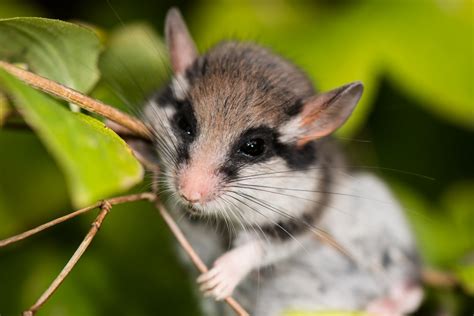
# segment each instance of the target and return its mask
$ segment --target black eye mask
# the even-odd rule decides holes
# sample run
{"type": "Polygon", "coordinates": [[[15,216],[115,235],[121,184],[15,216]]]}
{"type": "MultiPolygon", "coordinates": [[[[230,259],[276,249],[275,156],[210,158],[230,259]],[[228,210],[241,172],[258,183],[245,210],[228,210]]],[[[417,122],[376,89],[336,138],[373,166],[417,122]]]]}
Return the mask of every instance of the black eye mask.
{"type": "Polygon", "coordinates": [[[182,101],[176,101],[176,112],[173,117],[171,122],[173,129],[180,140],[184,143],[188,144],[193,142],[197,135],[197,122],[191,103],[187,100],[182,101]]]}
{"type": "Polygon", "coordinates": [[[309,142],[302,147],[299,147],[295,144],[286,144],[279,141],[279,134],[277,130],[266,126],[259,126],[261,127],[252,128],[242,133],[229,152],[228,157],[221,171],[230,178],[234,178],[238,175],[238,171],[245,166],[258,163],[262,163],[276,156],[280,157],[284,160],[289,168],[295,170],[301,170],[309,167],[316,162],[316,142],[309,142]]]}

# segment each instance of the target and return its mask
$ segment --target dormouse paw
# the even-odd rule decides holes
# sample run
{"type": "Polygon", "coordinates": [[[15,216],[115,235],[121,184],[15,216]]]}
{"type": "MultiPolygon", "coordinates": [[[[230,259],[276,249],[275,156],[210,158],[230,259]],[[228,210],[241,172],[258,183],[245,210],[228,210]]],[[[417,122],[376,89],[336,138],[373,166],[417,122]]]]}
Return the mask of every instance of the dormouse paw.
{"type": "Polygon", "coordinates": [[[371,315],[378,316],[401,316],[409,314],[415,311],[419,306],[423,298],[423,291],[420,286],[408,283],[400,284],[393,288],[389,296],[372,302],[367,308],[367,312],[371,315]]]}
{"type": "Polygon", "coordinates": [[[399,310],[399,307],[397,306],[397,302],[391,298],[387,297],[387,298],[380,299],[373,302],[368,306],[367,311],[371,316],[403,316],[399,310]]]}
{"type": "Polygon", "coordinates": [[[207,272],[202,274],[197,280],[200,285],[200,289],[204,294],[206,296],[211,296],[218,300],[222,300],[230,296],[238,284],[246,275],[250,270],[246,265],[242,263],[242,257],[238,256],[238,254],[234,252],[228,252],[216,260],[212,269],[207,272]]]}

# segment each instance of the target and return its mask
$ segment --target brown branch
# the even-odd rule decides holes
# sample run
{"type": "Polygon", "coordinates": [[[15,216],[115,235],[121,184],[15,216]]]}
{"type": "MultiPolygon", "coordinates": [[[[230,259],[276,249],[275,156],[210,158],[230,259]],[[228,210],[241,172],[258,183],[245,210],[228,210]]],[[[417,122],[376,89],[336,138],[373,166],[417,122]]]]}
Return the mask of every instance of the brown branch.
{"type": "MultiPolygon", "coordinates": [[[[126,128],[123,130],[118,128],[119,132],[132,134],[145,139],[150,139],[150,131],[141,121],[99,101],[95,100],[61,84],[25,70],[0,60],[0,67],[9,73],[31,86],[49,94],[77,105],[86,110],[102,116],[126,128]]],[[[92,205],[59,218],[15,236],[0,241],[0,247],[22,240],[53,226],[101,206],[101,211],[94,221],[90,230],[71,258],[60,273],[32,307],[23,313],[23,316],[33,316],[58,288],[76,264],[88,247],[97,233],[103,221],[113,205],[117,204],[145,199],[151,201],[156,199],[152,192],[114,198],[92,205]]],[[[157,202],[160,213],[179,243],[188,254],[194,264],[201,273],[206,273],[208,269],[196,253],[172,218],[163,206],[157,202]]],[[[239,316],[249,316],[240,304],[230,297],[224,300],[239,316]]],[[[149,164],[150,169],[155,169],[155,165],[149,164]]]]}
{"type": "MultiPolygon", "coordinates": [[[[92,209],[100,205],[100,212],[92,224],[92,226],[87,234],[73,255],[60,273],[53,281],[48,288],[32,306],[27,311],[23,312],[23,316],[33,316],[46,302],[55,292],[72,270],[91,243],[93,239],[99,230],[105,218],[110,211],[113,205],[142,200],[147,200],[151,201],[155,199],[154,194],[146,192],[148,193],[145,193],[123,196],[110,199],[99,202],[99,205],[91,206],[80,211],[84,212],[85,209],[92,209]]],[[[78,211],[71,214],[79,215],[78,211]]]]}
{"type": "MultiPolygon", "coordinates": [[[[171,231],[181,246],[188,255],[193,263],[200,272],[204,273],[208,271],[208,269],[204,263],[200,258],[177,225],[164,206],[157,200],[156,206],[164,220],[169,227],[171,231]]],[[[245,310],[236,300],[231,297],[227,297],[225,300],[228,305],[240,316],[248,316],[249,314],[245,310]]]]}
{"type": "Polygon", "coordinates": [[[105,201],[101,205],[101,211],[92,224],[91,228],[86,236],[73,255],[60,273],[53,281],[46,291],[42,294],[35,304],[30,307],[27,311],[23,312],[23,316],[32,316],[39,310],[58,288],[74,267],[88,247],[97,233],[103,221],[109,212],[112,206],[109,202],[105,201]]]}
{"type": "Polygon", "coordinates": [[[122,138],[135,138],[142,139],[150,142],[150,138],[144,138],[133,131],[113,121],[107,119],[107,120],[104,121],[105,125],[111,129],[122,138]]]}
{"type": "MultiPolygon", "coordinates": [[[[100,206],[102,202],[97,202],[97,203],[58,218],[22,233],[0,241],[0,248],[21,240],[25,239],[44,230],[80,215],[83,214],[100,206]]],[[[112,205],[141,200],[148,200],[150,201],[154,199],[154,195],[151,193],[141,193],[111,198],[106,201],[112,205]]]]}
{"type": "MultiPolygon", "coordinates": [[[[0,241],[0,248],[21,240],[25,239],[46,229],[61,223],[99,207],[101,211],[93,223],[91,228],[86,236],[73,255],[58,276],[56,277],[48,288],[35,303],[27,311],[23,312],[23,316],[33,316],[46,302],[55,292],[77,263],[88,247],[97,233],[103,221],[113,205],[142,200],[156,201],[156,206],[164,220],[179,243],[190,257],[194,264],[202,274],[208,271],[206,266],[187,240],[182,232],[168,212],[164,207],[157,199],[155,194],[150,192],[141,193],[117,197],[105,200],[63,216],[44,224],[17,235],[0,241]]],[[[244,316],[249,315],[241,305],[231,297],[224,299],[228,305],[235,311],[237,315],[244,316]]]]}
{"type": "Polygon", "coordinates": [[[456,287],[460,285],[459,281],[456,276],[449,272],[437,270],[429,267],[424,267],[421,272],[421,278],[424,284],[434,287],[443,288],[452,288],[456,287]]]}
{"type": "Polygon", "coordinates": [[[150,138],[150,133],[148,129],[141,121],[126,114],[112,107],[94,99],[84,95],[77,91],[51,80],[15,66],[4,61],[0,61],[0,67],[9,73],[33,87],[64,100],[75,104],[88,111],[98,114],[127,128],[143,138],[150,138]]]}
{"type": "Polygon", "coordinates": [[[17,235],[10,237],[0,241],[0,248],[27,238],[44,230],[75,217],[79,215],[87,212],[100,206],[100,203],[96,203],[92,205],[61,217],[46,223],[17,235]]]}

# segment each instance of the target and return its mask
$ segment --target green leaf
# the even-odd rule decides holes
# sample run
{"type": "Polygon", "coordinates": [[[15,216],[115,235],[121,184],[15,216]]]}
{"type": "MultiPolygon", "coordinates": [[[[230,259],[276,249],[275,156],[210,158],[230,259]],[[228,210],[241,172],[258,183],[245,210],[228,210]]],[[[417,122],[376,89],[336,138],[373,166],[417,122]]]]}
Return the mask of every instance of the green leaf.
{"type": "Polygon", "coordinates": [[[428,201],[409,188],[399,183],[391,182],[392,186],[406,209],[406,213],[410,220],[416,234],[419,247],[425,260],[428,264],[444,268],[454,268],[453,264],[457,262],[469,252],[474,250],[474,236],[472,233],[472,227],[474,227],[474,214],[472,206],[474,202],[472,193],[474,188],[474,184],[459,184],[455,185],[446,193],[441,198],[441,207],[433,204],[428,201]]]}
{"type": "Polygon", "coordinates": [[[457,261],[459,264],[453,268],[462,286],[468,294],[474,295],[474,234],[473,230],[474,226],[474,182],[463,182],[453,185],[447,193],[443,197],[442,201],[452,218],[452,223],[447,223],[457,231],[457,239],[452,241],[459,244],[457,247],[461,248],[460,257],[457,261]]]}
{"type": "Polygon", "coordinates": [[[11,108],[5,95],[0,91],[0,127],[4,124],[5,120],[10,112],[11,110],[11,108]]]}
{"type": "Polygon", "coordinates": [[[470,264],[472,265],[467,265],[459,266],[456,270],[456,274],[461,284],[462,285],[466,292],[474,296],[474,264],[470,264]]]}
{"type": "Polygon", "coordinates": [[[0,85],[14,98],[14,103],[22,113],[27,123],[33,127],[45,145],[57,161],[65,173],[67,181],[74,205],[79,207],[127,189],[139,182],[143,176],[143,170],[124,141],[102,123],[95,119],[80,113],[73,113],[64,108],[57,101],[27,86],[4,71],[0,71],[0,85]]]}
{"type": "MultiPolygon", "coordinates": [[[[96,120],[81,114],[73,114],[66,110],[60,103],[29,88],[2,71],[1,76],[3,85],[7,92],[15,98],[15,106],[20,109],[26,120],[36,131],[45,145],[55,158],[65,174],[71,196],[75,206],[82,206],[129,188],[141,180],[143,172],[142,168],[132,155],[130,150],[120,138],[96,120]]],[[[87,92],[95,85],[99,77],[97,66],[101,43],[93,31],[84,27],[60,21],[37,18],[13,18],[0,21],[0,43],[9,43],[0,47],[0,58],[15,62],[25,62],[34,72],[82,92],[87,92]]]]}
{"type": "Polygon", "coordinates": [[[25,62],[36,73],[84,93],[89,91],[96,83],[99,78],[99,72],[97,68],[97,63],[100,50],[100,44],[99,40],[93,31],[87,28],[63,21],[40,18],[14,18],[13,19],[0,19],[0,59],[12,62],[25,62]]]}
{"type": "Polygon", "coordinates": [[[0,239],[13,235],[28,228],[34,223],[41,223],[58,216],[58,210],[67,210],[71,208],[66,187],[66,183],[63,175],[36,135],[32,133],[8,129],[0,129],[0,216],[0,239]]]}
{"type": "Polygon", "coordinates": [[[442,196],[442,205],[447,212],[451,216],[454,229],[456,229],[457,233],[460,237],[457,241],[466,251],[474,252],[474,235],[473,231],[474,225],[474,182],[464,182],[456,183],[450,187],[448,191],[442,196]]]}
{"type": "Polygon", "coordinates": [[[322,2],[296,2],[292,1],[266,2],[241,1],[237,3],[222,0],[218,1],[206,1],[193,12],[192,27],[198,43],[208,45],[229,37],[256,40],[291,58],[313,78],[319,90],[329,90],[350,81],[361,80],[365,85],[365,92],[353,115],[338,133],[344,135],[352,135],[362,127],[374,102],[381,76],[387,75],[402,89],[439,117],[469,128],[474,129],[474,90],[472,86],[474,79],[474,67],[472,38],[473,30],[473,19],[466,18],[472,11],[472,2],[443,5],[437,1],[383,2],[369,0],[333,5],[322,2]]]}
{"type": "Polygon", "coordinates": [[[349,82],[360,80],[364,83],[365,89],[362,99],[351,117],[337,133],[341,135],[352,135],[360,128],[368,114],[377,90],[379,65],[373,61],[378,58],[378,47],[373,44],[375,36],[370,28],[359,21],[368,19],[366,10],[353,9],[341,12],[328,10],[314,3],[281,1],[277,4],[264,2],[257,4],[250,1],[243,1],[236,5],[230,2],[222,1],[208,3],[195,15],[200,19],[194,23],[197,31],[197,42],[209,44],[230,36],[252,41],[256,38],[265,46],[272,47],[275,51],[288,57],[307,72],[314,79],[315,85],[319,91],[328,91],[349,82]]]}
{"type": "Polygon", "coordinates": [[[474,27],[472,16],[474,2],[470,1],[471,8],[460,6],[461,2],[455,4],[450,8],[441,4],[427,1],[414,1],[409,5],[400,5],[394,2],[389,5],[383,4],[385,8],[382,29],[386,31],[386,36],[382,39],[384,43],[384,64],[390,76],[396,84],[418,100],[420,104],[440,117],[474,130],[474,47],[473,43],[474,27]],[[471,13],[471,21],[467,22],[454,13],[463,9],[471,13]]]}
{"type": "Polygon", "coordinates": [[[137,23],[124,26],[113,32],[108,38],[106,45],[106,49],[100,58],[99,65],[102,75],[101,81],[93,93],[93,96],[109,104],[113,104],[124,110],[136,110],[152,92],[159,88],[169,76],[169,69],[166,50],[162,40],[153,30],[148,24],[137,23]]]}

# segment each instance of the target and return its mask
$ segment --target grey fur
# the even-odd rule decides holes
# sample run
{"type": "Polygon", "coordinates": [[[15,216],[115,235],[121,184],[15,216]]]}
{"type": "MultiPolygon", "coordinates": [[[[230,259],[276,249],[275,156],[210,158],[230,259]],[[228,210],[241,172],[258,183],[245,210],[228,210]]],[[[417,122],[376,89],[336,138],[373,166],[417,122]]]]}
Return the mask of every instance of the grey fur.
{"type": "MultiPolygon", "coordinates": [[[[403,216],[403,211],[382,183],[372,176],[344,173],[343,157],[329,139],[308,141],[318,157],[300,168],[288,163],[288,154],[296,154],[302,147],[298,143],[298,124],[304,105],[314,98],[315,92],[308,77],[294,65],[266,49],[250,43],[223,42],[195,60],[184,72],[179,72],[170,87],[147,103],[144,118],[155,132],[160,159],[163,184],[172,194],[172,202],[180,204],[183,212],[187,210],[186,203],[179,197],[177,179],[183,167],[204,158],[216,166],[216,175],[232,154],[233,145],[246,130],[263,126],[273,130],[278,137],[279,146],[287,148],[286,156],[277,155],[260,163],[248,164],[239,169],[234,183],[222,176],[219,198],[204,205],[196,204],[191,207],[201,215],[196,219],[179,221],[183,229],[195,248],[209,266],[225,253],[229,245],[235,250],[250,244],[258,245],[258,256],[242,257],[242,264],[252,261],[252,272],[236,287],[235,296],[253,316],[276,316],[287,310],[364,309],[371,301],[387,296],[392,285],[417,280],[416,248],[403,216]],[[184,102],[189,102],[197,123],[196,139],[186,145],[188,158],[178,157],[184,153],[178,149],[184,144],[173,130],[173,118],[184,102]],[[355,258],[355,262],[315,237],[315,230],[323,228],[355,258]],[[267,226],[279,229],[290,226],[290,230],[283,229],[288,238],[274,238],[265,232],[267,226]],[[287,225],[292,222],[299,225],[287,225]]],[[[232,314],[224,305],[205,300],[202,307],[210,315],[232,314]]],[[[361,86],[356,86],[357,90],[347,106],[354,106],[360,96],[361,86]]],[[[184,39],[189,37],[183,21],[171,21],[184,31],[184,39]]],[[[174,64],[180,64],[178,49],[174,48],[172,58],[174,64]]],[[[168,29],[167,33],[174,35],[176,30],[168,29]]],[[[171,19],[181,19],[173,12],[171,19]]]]}
{"type": "MultiPolygon", "coordinates": [[[[276,316],[290,310],[310,311],[333,310],[363,310],[371,302],[388,294],[390,287],[399,282],[417,282],[419,269],[415,245],[399,204],[381,181],[372,175],[366,174],[345,175],[336,170],[337,185],[334,191],[348,195],[333,197],[317,226],[327,231],[357,259],[356,263],[317,239],[313,233],[307,232],[296,236],[298,242],[291,241],[286,243],[285,248],[291,255],[253,272],[239,285],[234,296],[254,316],[276,316]],[[387,260],[387,255],[391,258],[386,266],[387,260]]],[[[202,254],[209,265],[224,251],[225,247],[220,241],[218,234],[209,234],[213,230],[200,224],[186,224],[184,228],[193,245],[202,254]]],[[[213,303],[211,299],[205,299],[203,303],[209,315],[235,315],[225,304],[213,303]]]]}

